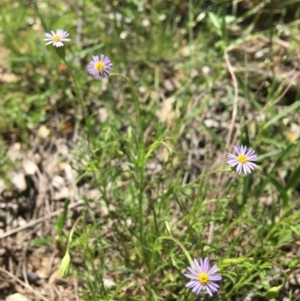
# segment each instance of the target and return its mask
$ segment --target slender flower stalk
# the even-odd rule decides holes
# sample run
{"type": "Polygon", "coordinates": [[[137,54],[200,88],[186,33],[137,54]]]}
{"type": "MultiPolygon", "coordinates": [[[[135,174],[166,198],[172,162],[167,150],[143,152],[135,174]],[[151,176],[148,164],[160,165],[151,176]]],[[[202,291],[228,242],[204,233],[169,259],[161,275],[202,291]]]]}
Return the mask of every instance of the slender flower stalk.
{"type": "Polygon", "coordinates": [[[184,274],[184,276],[192,280],[186,284],[186,288],[191,288],[196,295],[200,294],[201,290],[206,290],[211,297],[219,289],[219,285],[214,282],[219,281],[223,278],[220,274],[215,274],[218,269],[216,265],[214,265],[211,268],[209,264],[209,260],[207,257],[203,260],[201,258],[199,262],[194,258],[192,267],[186,267],[190,273],[184,274]]]}
{"type": "Polygon", "coordinates": [[[46,33],[44,34],[45,38],[46,43],[47,41],[46,46],[50,44],[51,44],[56,47],[60,47],[64,46],[63,42],[68,41],[70,41],[69,37],[68,39],[69,33],[61,29],[57,29],[55,33],[52,29],[51,33],[46,33]]]}
{"type": "Polygon", "coordinates": [[[142,138],[143,133],[143,129],[141,117],[141,112],[139,100],[139,97],[135,87],[131,81],[127,77],[122,75],[118,73],[111,73],[110,76],[111,77],[115,76],[120,78],[127,83],[128,83],[132,92],[133,100],[134,100],[135,108],[137,116],[137,121],[141,135],[142,138]]]}
{"type": "Polygon", "coordinates": [[[64,57],[64,62],[66,65],[68,69],[73,80],[76,94],[77,98],[78,99],[80,104],[82,108],[82,112],[85,119],[87,118],[87,114],[83,99],[82,99],[77,83],[76,78],[72,70],[72,68],[65,58],[64,57]]]}
{"type": "Polygon", "coordinates": [[[255,161],[259,160],[254,150],[250,148],[247,148],[247,146],[234,146],[234,149],[237,155],[228,153],[227,156],[228,159],[227,163],[230,167],[234,167],[237,166],[236,170],[239,174],[243,171],[245,174],[249,174],[255,169],[257,165],[250,161],[255,161]]]}
{"type": "Polygon", "coordinates": [[[104,78],[108,77],[109,74],[113,66],[113,65],[110,59],[106,56],[102,54],[99,55],[101,56],[92,56],[93,58],[87,66],[89,74],[93,75],[96,80],[100,76],[104,78]]]}

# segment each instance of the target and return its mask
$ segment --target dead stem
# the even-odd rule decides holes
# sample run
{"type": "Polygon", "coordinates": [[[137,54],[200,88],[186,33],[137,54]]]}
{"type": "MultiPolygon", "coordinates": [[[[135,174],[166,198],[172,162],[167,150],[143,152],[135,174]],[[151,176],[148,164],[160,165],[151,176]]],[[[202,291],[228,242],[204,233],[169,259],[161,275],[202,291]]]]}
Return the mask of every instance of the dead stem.
{"type": "Polygon", "coordinates": [[[1,272],[7,275],[15,281],[27,289],[35,295],[40,299],[44,301],[50,301],[42,295],[31,287],[31,286],[24,282],[14,275],[8,271],[0,267],[0,272],[1,272]]]}

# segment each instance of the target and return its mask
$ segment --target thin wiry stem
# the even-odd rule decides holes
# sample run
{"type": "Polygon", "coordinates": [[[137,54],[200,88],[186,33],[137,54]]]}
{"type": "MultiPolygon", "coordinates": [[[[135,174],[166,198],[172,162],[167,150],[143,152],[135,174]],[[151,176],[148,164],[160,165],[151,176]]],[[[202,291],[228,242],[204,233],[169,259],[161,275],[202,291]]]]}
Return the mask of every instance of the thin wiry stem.
{"type": "Polygon", "coordinates": [[[227,67],[230,74],[233,82],[234,92],[234,98],[233,109],[232,113],[230,126],[226,142],[226,150],[229,147],[234,126],[237,113],[238,101],[238,84],[237,79],[230,61],[226,47],[224,51],[224,56],[227,67]]]}
{"type": "Polygon", "coordinates": [[[50,301],[42,295],[31,287],[31,286],[24,282],[14,275],[8,271],[0,267],[0,272],[1,272],[5,274],[11,278],[19,284],[27,289],[35,295],[40,299],[44,301],[50,301]]]}
{"type": "MultiPolygon", "coordinates": [[[[233,108],[230,125],[228,135],[226,141],[226,147],[225,145],[226,151],[229,147],[230,143],[236,118],[237,114],[238,100],[238,92],[239,94],[238,87],[238,83],[232,66],[230,61],[226,47],[225,46],[224,52],[224,56],[227,67],[230,74],[233,82],[234,92],[234,99],[233,108]]],[[[217,183],[221,183],[222,175],[220,172],[218,175],[217,183]]],[[[221,162],[223,166],[223,164],[225,160],[226,155],[225,151],[221,162]]]]}
{"type": "Polygon", "coordinates": [[[187,250],[181,242],[172,236],[161,236],[163,237],[159,237],[159,239],[166,240],[171,240],[177,244],[182,250],[186,256],[192,268],[193,267],[194,269],[194,264],[192,259],[187,250]]]}
{"type": "Polygon", "coordinates": [[[85,119],[86,121],[87,117],[87,114],[83,99],[82,98],[80,94],[76,79],[73,72],[71,67],[65,58],[64,61],[67,66],[71,76],[74,83],[74,84],[76,95],[79,100],[79,102],[82,108],[82,112],[85,119]]]}

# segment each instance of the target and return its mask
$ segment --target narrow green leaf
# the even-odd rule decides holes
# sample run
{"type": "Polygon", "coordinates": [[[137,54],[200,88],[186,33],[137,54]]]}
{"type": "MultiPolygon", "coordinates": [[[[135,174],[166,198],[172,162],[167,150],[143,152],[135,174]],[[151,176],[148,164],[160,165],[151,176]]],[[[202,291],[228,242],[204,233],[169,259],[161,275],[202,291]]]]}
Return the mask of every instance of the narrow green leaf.
{"type": "Polygon", "coordinates": [[[263,130],[267,129],[270,126],[288,114],[296,110],[300,107],[300,101],[296,101],[296,102],[286,108],[273,117],[273,118],[263,125],[263,130]]]}

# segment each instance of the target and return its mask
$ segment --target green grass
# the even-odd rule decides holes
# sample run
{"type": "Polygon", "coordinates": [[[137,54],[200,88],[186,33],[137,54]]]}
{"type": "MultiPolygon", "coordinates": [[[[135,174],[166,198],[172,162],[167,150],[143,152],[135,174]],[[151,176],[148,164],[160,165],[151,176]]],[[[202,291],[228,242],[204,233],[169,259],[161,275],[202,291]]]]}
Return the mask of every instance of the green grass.
{"type": "MultiPolygon", "coordinates": [[[[98,198],[91,198],[83,194],[84,206],[69,245],[71,260],[70,278],[80,279],[80,296],[85,300],[195,300],[195,296],[185,286],[187,280],[183,275],[189,262],[182,245],[193,259],[208,257],[218,265],[223,278],[214,300],[243,300],[250,295],[255,300],[282,300],[284,296],[292,300],[298,300],[297,294],[291,285],[282,287],[277,297],[266,295],[267,291],[289,281],[287,275],[292,277],[300,265],[297,250],[299,235],[300,139],[291,141],[286,134],[293,122],[299,125],[299,92],[292,97],[284,93],[289,77],[279,80],[278,68],[274,73],[274,66],[282,66],[284,62],[276,63],[278,53],[276,39],[286,40],[290,44],[289,53],[279,54],[293,56],[293,49],[297,49],[299,42],[293,35],[283,37],[278,29],[283,27],[294,33],[300,1],[282,1],[276,10],[266,1],[239,1],[237,5],[229,5],[230,1],[211,1],[212,10],[203,10],[209,2],[192,0],[186,1],[98,1],[84,0],[79,8],[75,3],[44,1],[26,3],[19,1],[0,5],[0,35],[3,46],[10,51],[5,70],[18,76],[18,83],[4,83],[0,89],[2,109],[0,115],[2,140],[8,145],[19,140],[30,148],[30,140],[41,124],[49,124],[56,112],[62,119],[72,117],[79,126],[78,142],[72,151],[73,167],[78,173],[77,186],[98,190],[98,198]],[[227,168],[224,155],[236,144],[252,146],[259,156],[259,166],[250,176],[240,176],[227,168]],[[43,33],[61,27],[70,33],[73,42],[66,43],[66,60],[74,74],[79,92],[68,70],[61,71],[60,66],[64,63],[50,46],[44,47],[43,33]],[[95,80],[86,73],[86,66],[92,56],[101,53],[108,55],[114,65],[113,71],[129,79],[130,84],[117,76],[112,76],[107,80],[95,80]],[[233,47],[253,41],[260,37],[269,39],[270,53],[262,59],[255,59],[251,54],[233,47]],[[172,114],[166,122],[161,119],[166,108],[161,105],[174,97],[168,112],[172,114]],[[232,135],[227,139],[234,105],[237,109],[232,135]],[[234,82],[228,71],[231,65],[237,78],[238,92],[234,88],[234,82]],[[220,122],[220,126],[208,126],[206,122],[212,118],[220,122]],[[166,90],[166,79],[175,82],[175,88],[166,90]],[[99,116],[99,108],[108,113],[104,121],[99,116]],[[81,96],[88,116],[84,116],[80,101],[81,96]],[[225,51],[229,55],[230,65],[224,61],[225,51]],[[75,40],[76,30],[81,32],[79,40],[75,40]],[[106,286],[108,279],[114,281],[114,285],[106,286]],[[203,67],[209,67],[209,73],[205,75],[203,67]]],[[[66,249],[69,230],[66,226],[69,216],[65,213],[53,223],[53,239],[66,249]]],[[[0,171],[1,175],[13,167],[6,160],[0,171]]],[[[288,63],[285,68],[293,69],[288,63]]]]}

